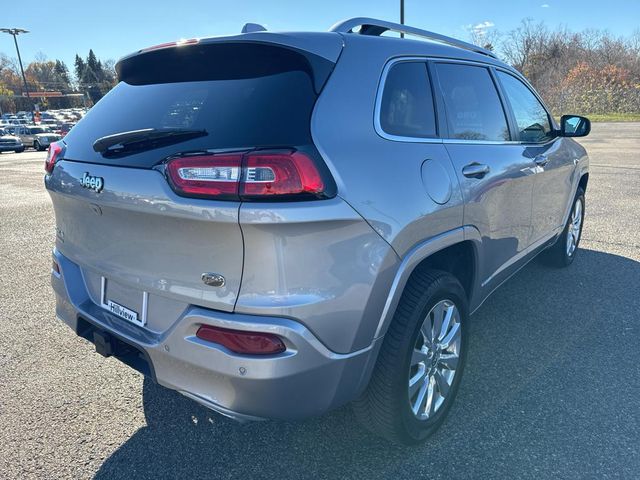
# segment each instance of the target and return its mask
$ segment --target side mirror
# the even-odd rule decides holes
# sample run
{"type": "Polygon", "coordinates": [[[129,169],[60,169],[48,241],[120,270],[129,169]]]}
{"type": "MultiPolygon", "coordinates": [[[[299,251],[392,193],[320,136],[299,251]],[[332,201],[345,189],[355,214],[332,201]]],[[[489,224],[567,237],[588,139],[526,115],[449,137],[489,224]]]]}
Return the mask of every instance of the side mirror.
{"type": "Polygon", "coordinates": [[[589,134],[591,130],[591,123],[589,119],[585,117],[574,115],[563,115],[561,118],[561,124],[560,137],[583,137],[589,134]]]}

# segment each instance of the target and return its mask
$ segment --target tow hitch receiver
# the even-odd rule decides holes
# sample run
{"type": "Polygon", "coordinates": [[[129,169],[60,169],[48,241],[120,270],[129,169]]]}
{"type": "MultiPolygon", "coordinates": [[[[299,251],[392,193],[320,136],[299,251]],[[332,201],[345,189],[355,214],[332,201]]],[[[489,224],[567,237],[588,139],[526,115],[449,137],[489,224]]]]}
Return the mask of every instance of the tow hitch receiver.
{"type": "Polygon", "coordinates": [[[109,357],[115,353],[113,345],[112,336],[106,332],[102,332],[98,330],[94,330],[93,335],[93,343],[95,344],[96,352],[105,357],[109,357]]]}

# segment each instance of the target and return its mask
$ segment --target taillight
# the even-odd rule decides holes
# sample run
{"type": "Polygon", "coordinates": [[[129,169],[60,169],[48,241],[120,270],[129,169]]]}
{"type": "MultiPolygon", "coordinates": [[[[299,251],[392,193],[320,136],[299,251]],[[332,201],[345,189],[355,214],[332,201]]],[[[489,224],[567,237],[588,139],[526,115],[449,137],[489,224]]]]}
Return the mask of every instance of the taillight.
{"type": "Polygon", "coordinates": [[[55,164],[64,148],[58,142],[54,142],[50,144],[45,162],[45,171],[49,174],[51,174],[55,166],[55,164]]]}
{"type": "Polygon", "coordinates": [[[240,189],[240,197],[255,197],[277,195],[293,195],[306,194],[315,195],[323,193],[324,185],[321,176],[313,161],[307,156],[300,152],[292,152],[283,154],[261,153],[254,153],[246,155],[243,165],[243,179],[240,189]]]}
{"type": "Polygon", "coordinates": [[[176,158],[167,163],[167,171],[171,182],[176,192],[185,196],[204,197],[215,197],[221,199],[237,199],[241,168],[242,155],[203,155],[199,156],[189,156],[176,158]]]}
{"type": "Polygon", "coordinates": [[[247,153],[206,155],[193,155],[174,158],[166,163],[167,174],[174,191],[183,196],[205,198],[246,200],[297,199],[322,198],[328,196],[326,184],[316,163],[305,153],[298,151],[272,152],[254,152],[247,153]]]}
{"type": "Polygon", "coordinates": [[[276,335],[268,333],[251,332],[227,329],[206,325],[201,325],[197,331],[196,336],[203,340],[221,345],[233,352],[241,354],[260,355],[278,354],[285,351],[286,347],[282,340],[276,335]]]}

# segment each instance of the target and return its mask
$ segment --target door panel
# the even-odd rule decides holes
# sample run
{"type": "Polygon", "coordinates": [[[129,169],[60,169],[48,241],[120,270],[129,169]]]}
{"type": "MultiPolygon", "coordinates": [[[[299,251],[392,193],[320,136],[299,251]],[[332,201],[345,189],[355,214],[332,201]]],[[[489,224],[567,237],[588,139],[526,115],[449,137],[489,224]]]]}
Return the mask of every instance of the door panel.
{"type": "Polygon", "coordinates": [[[534,182],[534,174],[531,161],[522,155],[522,147],[518,145],[508,145],[447,144],[446,146],[459,179],[465,204],[464,217],[464,224],[475,226],[480,232],[482,239],[483,272],[479,272],[481,281],[484,285],[506,263],[525,249],[529,244],[531,229],[531,201],[534,182]],[[473,162],[489,166],[489,172],[481,178],[467,177],[462,174],[464,167],[473,162]]]}
{"type": "Polygon", "coordinates": [[[525,154],[530,157],[545,156],[547,163],[542,166],[537,166],[533,190],[532,213],[532,224],[531,241],[535,242],[554,233],[563,226],[565,213],[573,191],[573,175],[575,170],[574,155],[572,149],[565,147],[562,138],[542,146],[528,146],[525,150],[525,154]]]}
{"type": "Polygon", "coordinates": [[[561,139],[556,138],[550,116],[540,100],[524,82],[509,72],[497,70],[496,76],[503,90],[505,98],[513,114],[517,130],[516,135],[523,144],[522,156],[531,161],[536,174],[533,190],[532,205],[532,226],[530,243],[534,243],[553,235],[563,223],[564,215],[572,190],[572,174],[575,169],[574,156],[561,139]]]}
{"type": "Polygon", "coordinates": [[[524,156],[522,145],[512,141],[513,129],[509,126],[505,109],[493,77],[488,68],[474,64],[440,61],[432,65],[437,75],[443,112],[447,120],[448,138],[445,144],[460,184],[465,204],[464,213],[464,224],[476,227],[482,238],[482,262],[478,276],[483,287],[491,289],[495,282],[499,283],[507,266],[511,265],[528,246],[531,234],[531,203],[535,172],[532,161],[524,156]]]}

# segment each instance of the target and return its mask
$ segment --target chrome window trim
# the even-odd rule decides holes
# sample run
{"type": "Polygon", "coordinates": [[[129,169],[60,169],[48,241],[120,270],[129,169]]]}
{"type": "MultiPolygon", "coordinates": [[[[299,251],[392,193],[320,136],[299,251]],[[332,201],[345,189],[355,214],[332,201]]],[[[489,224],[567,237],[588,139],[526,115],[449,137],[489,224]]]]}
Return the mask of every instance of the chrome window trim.
{"type": "Polygon", "coordinates": [[[451,138],[446,138],[448,139],[443,139],[443,143],[448,144],[464,144],[487,145],[520,145],[524,143],[517,141],[510,140],[508,141],[503,141],[481,140],[474,140],[451,138]]]}
{"type": "MultiPolygon", "coordinates": [[[[382,97],[389,70],[396,64],[402,62],[417,62],[426,64],[430,61],[441,63],[453,63],[466,64],[488,68],[499,69],[522,81],[540,102],[545,109],[551,121],[555,125],[555,120],[540,97],[530,85],[528,81],[516,71],[509,68],[479,61],[429,56],[400,56],[389,59],[383,69],[377,88],[374,111],[374,128],[378,136],[384,139],[396,142],[411,143],[446,144],[491,145],[520,145],[543,146],[555,142],[560,137],[555,137],[544,143],[534,143],[517,140],[502,141],[476,140],[436,137],[421,137],[401,136],[387,133],[383,130],[380,120],[382,97]]],[[[434,112],[436,116],[436,124],[437,128],[437,107],[436,100],[434,97],[434,112]]]]}
{"type": "Polygon", "coordinates": [[[488,145],[511,145],[534,146],[544,146],[552,143],[557,141],[561,137],[555,137],[543,143],[537,143],[525,142],[517,140],[505,141],[474,140],[458,139],[442,139],[442,143],[447,144],[465,144],[488,145]]]}

